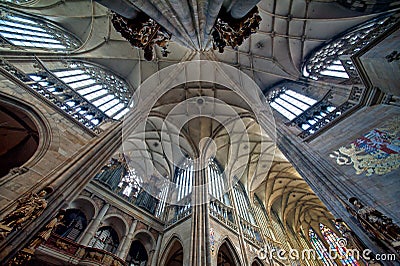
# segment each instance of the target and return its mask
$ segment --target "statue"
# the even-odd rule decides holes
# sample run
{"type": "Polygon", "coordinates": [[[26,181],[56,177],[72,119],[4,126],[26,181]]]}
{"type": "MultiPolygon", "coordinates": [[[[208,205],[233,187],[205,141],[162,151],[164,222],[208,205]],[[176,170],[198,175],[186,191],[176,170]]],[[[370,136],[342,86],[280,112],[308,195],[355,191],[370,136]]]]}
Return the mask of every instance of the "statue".
{"type": "Polygon", "coordinates": [[[357,198],[353,197],[349,199],[349,202],[355,206],[356,210],[354,210],[349,208],[348,210],[361,224],[364,229],[376,238],[382,241],[388,243],[392,247],[399,251],[400,245],[400,227],[393,223],[392,219],[384,215],[377,210],[369,206],[364,206],[357,198]]]}
{"type": "Polygon", "coordinates": [[[61,210],[58,215],[51,220],[38,234],[35,239],[32,240],[27,248],[35,250],[38,247],[43,243],[47,241],[51,234],[58,226],[62,224],[62,220],[64,216],[65,211],[61,210]]]}
{"type": "Polygon", "coordinates": [[[23,226],[23,224],[30,220],[34,219],[41,215],[44,210],[47,206],[47,202],[45,198],[47,194],[47,190],[42,190],[37,194],[32,192],[29,196],[18,199],[18,203],[17,207],[0,221],[0,240],[2,240],[11,232],[23,226]]]}
{"type": "Polygon", "coordinates": [[[12,258],[8,264],[8,266],[25,265],[30,261],[35,252],[36,249],[43,243],[48,240],[52,232],[56,229],[58,225],[60,225],[65,212],[65,210],[61,210],[58,215],[54,218],[45,226],[41,229],[37,235],[28,245],[28,246],[19,251],[16,256],[12,258]]]}

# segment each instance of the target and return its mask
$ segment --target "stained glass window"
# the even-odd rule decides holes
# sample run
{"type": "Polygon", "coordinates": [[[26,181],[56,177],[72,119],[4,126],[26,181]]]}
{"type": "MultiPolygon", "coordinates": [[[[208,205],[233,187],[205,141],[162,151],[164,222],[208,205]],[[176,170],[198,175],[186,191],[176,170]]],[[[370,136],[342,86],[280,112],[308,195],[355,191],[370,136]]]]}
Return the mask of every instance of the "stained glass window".
{"type": "Polygon", "coordinates": [[[320,238],[311,227],[309,230],[310,241],[319,258],[324,264],[325,265],[331,266],[335,266],[338,265],[334,262],[329,254],[327,249],[320,238]]]}
{"type": "Polygon", "coordinates": [[[320,229],[322,234],[326,241],[329,245],[331,251],[335,251],[336,254],[342,265],[347,266],[359,266],[359,264],[355,259],[354,257],[349,254],[346,254],[347,250],[345,246],[339,243],[338,242],[339,237],[329,228],[321,223],[320,224],[320,229]]]}
{"type": "Polygon", "coordinates": [[[0,39],[3,40],[2,45],[9,45],[31,49],[51,50],[57,52],[63,52],[77,49],[82,44],[78,39],[55,24],[40,18],[35,17],[3,7],[0,7],[0,39]]]}
{"type": "Polygon", "coordinates": [[[399,18],[389,15],[385,15],[355,27],[355,28],[324,45],[311,55],[303,67],[303,76],[309,78],[316,80],[323,79],[329,77],[337,78],[343,80],[349,78],[349,75],[358,76],[350,57],[367,45],[378,36],[394,25],[399,18]]]}

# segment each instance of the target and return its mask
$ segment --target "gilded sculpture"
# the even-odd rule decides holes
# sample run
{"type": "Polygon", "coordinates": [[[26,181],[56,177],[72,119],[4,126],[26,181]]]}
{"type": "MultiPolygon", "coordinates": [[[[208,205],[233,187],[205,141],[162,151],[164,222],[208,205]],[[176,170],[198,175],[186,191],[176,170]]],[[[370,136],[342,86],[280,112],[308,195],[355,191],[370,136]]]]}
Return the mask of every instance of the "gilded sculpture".
{"type": "Polygon", "coordinates": [[[44,210],[47,206],[47,201],[45,198],[47,194],[47,190],[42,190],[37,194],[32,192],[29,196],[21,198],[17,200],[18,204],[16,208],[2,219],[0,222],[0,240],[3,240],[10,233],[18,229],[24,225],[28,221],[33,220],[40,216],[44,210]]]}

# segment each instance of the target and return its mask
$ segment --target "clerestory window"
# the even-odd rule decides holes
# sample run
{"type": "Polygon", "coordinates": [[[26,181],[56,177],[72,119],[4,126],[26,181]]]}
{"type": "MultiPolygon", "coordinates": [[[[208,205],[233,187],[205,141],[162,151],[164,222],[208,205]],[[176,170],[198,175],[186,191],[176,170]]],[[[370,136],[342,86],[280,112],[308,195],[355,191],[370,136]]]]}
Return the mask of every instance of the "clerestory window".
{"type": "Polygon", "coordinates": [[[339,36],[324,45],[310,55],[303,67],[303,76],[315,80],[323,80],[328,78],[332,81],[332,78],[342,81],[351,78],[349,77],[357,78],[358,75],[350,57],[359,51],[377,37],[395,24],[400,19],[392,14],[388,14],[371,20],[353,28],[346,33],[339,36]]]}
{"type": "Polygon", "coordinates": [[[110,119],[119,120],[129,111],[129,102],[132,94],[127,84],[120,78],[108,71],[96,65],[87,62],[75,61],[67,61],[67,68],[49,70],[45,68],[41,71],[27,75],[34,82],[30,82],[30,86],[35,90],[47,98],[52,100],[57,99],[59,107],[90,129],[95,129],[103,122],[110,119]]]}
{"type": "MultiPolygon", "coordinates": [[[[47,50],[55,52],[63,52],[75,50],[80,47],[81,43],[78,39],[71,34],[55,24],[47,20],[16,11],[0,6],[0,46],[11,46],[33,50],[39,49],[42,50],[47,50]]],[[[13,1],[19,3],[26,2],[28,1],[13,1]]]]}

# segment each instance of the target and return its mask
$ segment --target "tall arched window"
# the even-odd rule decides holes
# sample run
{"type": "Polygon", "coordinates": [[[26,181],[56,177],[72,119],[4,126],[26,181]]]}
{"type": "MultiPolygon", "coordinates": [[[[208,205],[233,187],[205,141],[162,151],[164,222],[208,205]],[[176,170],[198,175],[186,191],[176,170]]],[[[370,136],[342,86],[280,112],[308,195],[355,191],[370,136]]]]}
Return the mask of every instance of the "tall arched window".
{"type": "Polygon", "coordinates": [[[323,242],[320,238],[311,227],[309,230],[309,233],[310,241],[317,254],[318,255],[320,260],[324,263],[324,265],[332,266],[336,266],[337,265],[332,259],[328,252],[327,248],[325,247],[323,242]]]}
{"type": "Polygon", "coordinates": [[[0,6],[0,10],[1,14],[0,19],[0,38],[4,42],[0,42],[0,46],[9,45],[31,49],[50,50],[56,52],[61,52],[70,51],[78,48],[81,44],[78,39],[58,26],[46,20],[29,15],[0,6]]]}
{"type": "Polygon", "coordinates": [[[70,239],[74,241],[77,241],[79,237],[83,232],[87,226],[87,219],[83,212],[77,209],[68,209],[66,212],[62,221],[62,225],[61,226],[57,228],[56,233],[61,236],[70,239]]]}
{"type": "Polygon", "coordinates": [[[163,218],[163,216],[165,209],[167,197],[168,195],[169,187],[170,186],[167,185],[163,186],[159,194],[159,202],[156,211],[155,216],[161,219],[163,218]]]}
{"type": "Polygon", "coordinates": [[[384,15],[386,16],[379,17],[355,27],[348,32],[343,34],[327,44],[324,45],[311,55],[306,62],[303,68],[303,76],[309,78],[316,80],[323,79],[330,77],[342,79],[349,79],[349,74],[352,75],[357,76],[355,68],[351,61],[350,57],[368,44],[374,39],[395,24],[400,19],[392,15],[384,15]]]}
{"type": "Polygon", "coordinates": [[[329,91],[318,101],[295,91],[293,88],[301,88],[305,89],[301,83],[285,81],[271,89],[267,96],[267,100],[270,104],[272,108],[281,114],[289,120],[290,120],[290,125],[299,127],[303,132],[298,136],[304,138],[314,134],[338,117],[342,114],[342,112],[348,109],[352,106],[345,103],[337,108],[331,103],[329,99],[332,93],[329,91]]]}
{"type": "Polygon", "coordinates": [[[104,226],[99,229],[91,241],[88,246],[96,248],[105,250],[112,253],[115,253],[119,245],[119,240],[117,232],[111,227],[109,226],[104,226]]]}
{"type": "Polygon", "coordinates": [[[225,177],[220,167],[216,161],[214,160],[216,159],[210,159],[208,164],[207,171],[209,186],[209,193],[211,197],[217,199],[227,205],[230,205],[230,200],[228,195],[226,192],[227,182],[225,177]]]}
{"type": "Polygon", "coordinates": [[[95,127],[108,118],[117,120],[123,117],[129,110],[128,106],[132,93],[127,85],[122,79],[102,68],[87,62],[75,61],[67,61],[67,68],[49,70],[45,69],[29,76],[35,83],[30,86],[46,96],[49,93],[59,99],[66,104],[65,110],[73,116],[84,117],[88,122],[88,127],[95,127]]]}
{"type": "Polygon", "coordinates": [[[339,259],[343,266],[359,266],[359,264],[352,255],[348,254],[345,246],[340,246],[338,242],[339,237],[329,228],[323,224],[321,222],[320,224],[320,230],[325,240],[328,244],[330,248],[330,250],[335,251],[339,259]]]}
{"type": "Polygon", "coordinates": [[[221,217],[225,220],[229,220],[230,222],[234,222],[233,214],[233,210],[231,206],[231,202],[227,190],[227,181],[223,172],[221,168],[218,164],[215,159],[210,159],[207,168],[206,172],[208,177],[208,186],[210,198],[210,212],[213,216],[217,218],[221,218],[221,217]]]}

